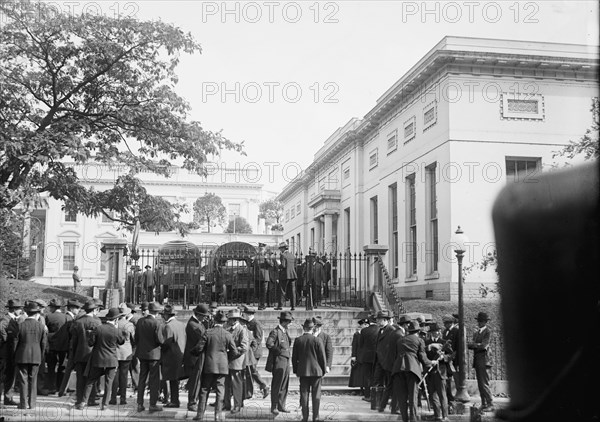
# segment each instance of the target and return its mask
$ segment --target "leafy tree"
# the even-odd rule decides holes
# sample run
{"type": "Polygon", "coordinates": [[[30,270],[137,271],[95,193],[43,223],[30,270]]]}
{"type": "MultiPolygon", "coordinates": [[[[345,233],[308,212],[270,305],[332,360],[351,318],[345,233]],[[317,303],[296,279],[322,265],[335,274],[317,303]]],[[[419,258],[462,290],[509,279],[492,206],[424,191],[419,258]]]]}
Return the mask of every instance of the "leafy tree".
{"type": "Polygon", "coordinates": [[[109,209],[121,217],[116,219],[127,226],[135,220],[132,209],[139,209],[137,216],[148,227],[161,230],[171,224],[168,220],[179,212],[180,208],[150,196],[134,180],[134,175],[142,170],[168,176],[172,166],[178,164],[190,171],[205,175],[206,158],[226,149],[242,152],[243,144],[234,143],[216,133],[205,130],[198,121],[189,121],[190,105],[173,91],[177,80],[175,70],[181,53],[193,54],[201,51],[200,44],[176,27],[163,22],[89,15],[72,16],[61,13],[45,3],[0,1],[0,15],[4,19],[0,28],[0,166],[0,209],[11,209],[43,192],[56,199],[64,201],[67,208],[93,215],[109,209]],[[86,188],[69,161],[81,165],[90,162],[124,166],[130,169],[129,178],[120,179],[107,194],[86,188]],[[135,194],[130,195],[126,187],[136,183],[135,194]]]}
{"type": "Polygon", "coordinates": [[[214,223],[222,225],[225,223],[227,216],[226,209],[220,197],[213,193],[207,193],[202,197],[197,199],[194,204],[194,221],[201,224],[208,224],[208,231],[210,234],[211,225],[214,223]]]}
{"type": "Polygon", "coordinates": [[[600,158],[600,144],[599,140],[600,122],[600,110],[599,97],[592,98],[592,105],[590,110],[592,114],[592,126],[586,132],[580,140],[576,141],[572,141],[560,151],[554,152],[553,157],[554,158],[558,156],[565,156],[570,159],[571,159],[580,154],[584,154],[585,160],[596,159],[600,158]]]}
{"type": "Polygon", "coordinates": [[[10,278],[18,277],[21,279],[27,279],[31,276],[29,267],[30,263],[28,259],[24,257],[22,244],[23,242],[23,217],[18,213],[4,209],[0,209],[0,277],[8,276],[10,278]]]}
{"type": "Polygon", "coordinates": [[[252,232],[252,228],[246,219],[240,216],[235,216],[235,218],[230,220],[228,225],[224,233],[230,233],[251,234],[252,232]]]}
{"type": "Polygon", "coordinates": [[[268,224],[274,224],[280,225],[280,221],[283,216],[283,210],[284,208],[281,202],[274,199],[270,199],[263,202],[259,205],[259,217],[266,219],[268,224]]]}

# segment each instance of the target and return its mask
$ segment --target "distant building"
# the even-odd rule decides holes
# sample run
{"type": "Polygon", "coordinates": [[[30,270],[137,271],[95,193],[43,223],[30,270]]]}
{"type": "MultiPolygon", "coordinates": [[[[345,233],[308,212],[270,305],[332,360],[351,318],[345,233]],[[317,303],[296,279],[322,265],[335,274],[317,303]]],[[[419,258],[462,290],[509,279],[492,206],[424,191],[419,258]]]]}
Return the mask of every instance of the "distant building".
{"type": "MultiPolygon", "coordinates": [[[[516,180],[534,183],[538,174],[549,169],[554,161],[552,155],[571,140],[579,139],[591,125],[591,99],[598,96],[598,49],[580,45],[454,37],[445,37],[379,98],[376,105],[361,119],[352,119],[327,139],[310,166],[277,196],[284,203],[283,236],[293,250],[358,254],[367,245],[385,245],[388,249],[383,260],[402,297],[426,297],[447,299],[456,293],[458,272],[451,240],[459,224],[472,241],[465,259],[466,266],[475,263],[494,248],[491,208],[496,195],[503,186],[516,180]]],[[[466,280],[472,290],[482,282],[495,281],[495,273],[473,271],[466,280]]]]}
{"type": "MultiPolygon", "coordinates": [[[[24,237],[24,251],[32,260],[34,281],[56,285],[71,285],[73,266],[77,266],[85,285],[103,285],[107,275],[106,256],[100,250],[103,241],[126,237],[131,245],[131,233],[118,229],[119,225],[104,216],[94,218],[81,215],[71,215],[62,210],[62,202],[49,198],[47,208],[32,211],[26,221],[24,237]]],[[[196,199],[208,192],[220,196],[230,219],[235,215],[244,217],[252,227],[253,234],[225,234],[220,226],[211,227],[210,234],[206,225],[185,237],[203,250],[211,250],[224,243],[237,240],[255,245],[260,242],[275,245],[280,241],[280,236],[267,234],[264,220],[259,218],[259,203],[276,195],[264,190],[262,185],[258,183],[259,177],[256,169],[224,168],[215,163],[211,165],[206,178],[179,168],[174,168],[169,178],[150,173],[140,173],[139,177],[150,194],[160,196],[172,202],[187,203],[190,213],[183,216],[182,221],[193,221],[193,205],[196,199]]],[[[92,164],[76,168],[80,178],[88,186],[93,186],[99,190],[110,188],[118,176],[127,169],[92,164]]],[[[139,239],[139,249],[157,249],[162,243],[181,238],[176,232],[155,234],[141,231],[139,239]]]]}

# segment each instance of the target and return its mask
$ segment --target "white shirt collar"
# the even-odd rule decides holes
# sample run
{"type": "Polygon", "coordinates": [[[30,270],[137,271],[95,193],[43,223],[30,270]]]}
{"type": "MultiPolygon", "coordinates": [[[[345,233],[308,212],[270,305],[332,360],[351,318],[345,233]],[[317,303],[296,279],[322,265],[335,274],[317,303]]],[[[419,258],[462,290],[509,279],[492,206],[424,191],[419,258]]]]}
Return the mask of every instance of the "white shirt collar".
{"type": "Polygon", "coordinates": [[[277,326],[285,333],[287,332],[285,328],[280,324],[277,326]]]}
{"type": "Polygon", "coordinates": [[[174,317],[176,316],[173,316],[171,317],[166,321],[167,323],[176,318],[174,317]]]}

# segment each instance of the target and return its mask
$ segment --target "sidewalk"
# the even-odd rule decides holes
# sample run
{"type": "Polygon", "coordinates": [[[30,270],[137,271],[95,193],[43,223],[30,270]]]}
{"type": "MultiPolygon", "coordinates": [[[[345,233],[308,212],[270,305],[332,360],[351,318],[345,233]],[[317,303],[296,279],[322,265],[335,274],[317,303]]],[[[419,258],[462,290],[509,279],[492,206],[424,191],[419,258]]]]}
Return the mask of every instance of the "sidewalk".
{"type": "MultiPolygon", "coordinates": [[[[98,407],[93,407],[80,411],[73,409],[73,397],[39,397],[36,412],[31,414],[23,414],[23,411],[10,406],[0,411],[0,422],[4,416],[4,421],[40,422],[77,421],[93,422],[110,421],[115,422],[119,421],[190,420],[197,415],[187,411],[187,396],[183,391],[181,395],[182,401],[180,409],[165,409],[161,412],[151,413],[147,411],[138,413],[134,396],[128,399],[129,404],[125,406],[113,406],[111,410],[100,412],[98,407]]],[[[401,420],[399,415],[392,415],[388,407],[386,411],[382,413],[370,410],[370,404],[362,400],[360,396],[351,394],[337,395],[324,395],[321,400],[320,418],[327,421],[392,421],[401,420]]],[[[287,407],[290,413],[280,413],[275,419],[270,412],[270,398],[246,400],[244,407],[239,414],[232,415],[228,412],[223,412],[227,421],[298,421],[302,420],[299,402],[299,395],[297,391],[291,391],[288,396],[287,407]]],[[[479,405],[478,397],[474,397],[466,406],[464,415],[450,415],[450,419],[454,421],[470,421],[469,407],[474,404],[479,405]]],[[[496,408],[508,406],[508,398],[495,398],[496,408]]],[[[205,415],[205,421],[214,421],[214,408],[210,406],[205,415]]],[[[484,414],[482,421],[494,421],[493,412],[484,414]]],[[[422,411],[423,420],[433,414],[425,407],[422,411]]],[[[214,395],[210,396],[209,403],[214,401],[214,395]]]]}

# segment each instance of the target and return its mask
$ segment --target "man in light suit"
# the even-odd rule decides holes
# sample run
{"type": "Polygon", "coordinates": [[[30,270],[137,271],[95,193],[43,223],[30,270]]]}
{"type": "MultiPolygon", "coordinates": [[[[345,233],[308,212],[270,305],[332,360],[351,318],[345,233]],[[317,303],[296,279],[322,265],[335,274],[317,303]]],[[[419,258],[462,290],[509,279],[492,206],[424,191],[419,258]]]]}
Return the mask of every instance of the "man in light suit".
{"type": "Polygon", "coordinates": [[[408,335],[400,338],[397,342],[394,357],[392,369],[393,380],[398,383],[397,388],[399,392],[399,404],[401,417],[404,422],[415,421],[417,417],[418,385],[422,375],[422,369],[421,364],[428,366],[437,365],[438,361],[430,361],[426,355],[424,341],[419,337],[420,325],[417,321],[412,321],[408,326],[408,335]]]}
{"type": "Polygon", "coordinates": [[[277,290],[277,294],[278,306],[275,310],[281,310],[284,302],[287,298],[288,290],[291,296],[290,298],[291,304],[291,311],[294,311],[296,302],[296,282],[297,278],[296,267],[296,257],[288,251],[288,246],[286,242],[281,242],[279,246],[280,254],[279,281],[279,287],[277,290]]]}
{"type": "Polygon", "coordinates": [[[204,361],[204,353],[192,353],[193,350],[197,350],[200,342],[207,330],[205,323],[210,317],[209,307],[205,304],[198,304],[192,314],[185,327],[186,338],[186,342],[184,350],[183,361],[184,376],[188,378],[187,384],[188,396],[188,410],[196,413],[198,397],[200,390],[200,378],[204,361]]]}
{"type": "Polygon", "coordinates": [[[243,312],[247,321],[246,326],[251,335],[250,342],[250,348],[254,356],[256,363],[250,366],[253,381],[259,385],[263,394],[263,398],[266,398],[270,394],[270,389],[262,379],[257,369],[258,363],[262,356],[263,350],[262,344],[263,338],[263,328],[261,323],[255,319],[256,308],[245,306],[243,312]]]}
{"type": "Polygon", "coordinates": [[[492,335],[491,330],[487,323],[490,319],[486,312],[479,312],[476,318],[479,328],[474,334],[473,338],[473,342],[468,343],[467,347],[474,352],[473,366],[475,370],[479,390],[482,403],[482,410],[487,411],[493,410],[493,401],[489,384],[491,375],[492,357],[489,351],[490,342],[492,335]]]}
{"type": "Polygon", "coordinates": [[[25,307],[26,319],[19,325],[16,337],[16,346],[14,362],[17,364],[17,383],[20,393],[20,400],[19,409],[35,409],[36,405],[37,391],[37,376],[47,342],[47,331],[45,326],[40,320],[40,309],[37,303],[30,301],[25,307]]]}
{"type": "Polygon", "coordinates": [[[179,397],[179,380],[183,374],[182,368],[183,358],[186,342],[186,328],[184,324],[176,319],[174,308],[170,305],[165,305],[162,315],[166,322],[163,328],[163,333],[164,341],[161,347],[161,362],[162,388],[165,393],[165,398],[167,401],[165,408],[179,408],[180,404],[179,397]]]}
{"type": "Polygon", "coordinates": [[[285,406],[289,383],[291,348],[291,339],[288,332],[288,327],[293,319],[291,312],[287,311],[282,311],[279,318],[280,323],[275,329],[271,331],[266,341],[266,346],[269,350],[269,353],[265,368],[268,372],[272,372],[271,395],[271,413],[276,416],[280,412],[289,413],[285,406]]]}
{"type": "Polygon", "coordinates": [[[9,299],[7,305],[8,313],[0,317],[0,401],[4,395],[4,405],[19,405],[12,399],[12,394],[15,377],[15,371],[14,352],[16,344],[16,337],[19,330],[19,326],[18,319],[23,311],[23,307],[19,299],[9,299]]]}
{"type": "Polygon", "coordinates": [[[304,334],[294,340],[292,355],[292,363],[293,371],[300,379],[300,403],[302,411],[302,422],[308,422],[309,408],[309,394],[311,394],[313,411],[313,422],[321,421],[319,418],[319,414],[321,391],[321,382],[323,375],[329,371],[326,361],[325,350],[323,342],[316,337],[313,332],[315,326],[314,319],[305,319],[303,326],[304,334]]]}
{"type": "Polygon", "coordinates": [[[137,396],[138,412],[144,411],[144,394],[147,380],[150,393],[150,405],[149,409],[151,412],[162,411],[162,407],[157,405],[160,386],[160,372],[161,346],[163,342],[163,331],[161,325],[157,319],[158,312],[162,311],[162,307],[156,302],[151,302],[148,309],[149,314],[145,317],[140,319],[137,323],[135,335],[136,351],[136,355],[140,362],[140,372],[137,396]]]}
{"type": "Polygon", "coordinates": [[[225,382],[225,393],[223,410],[231,410],[231,414],[239,413],[241,409],[243,396],[243,375],[242,371],[245,367],[245,356],[249,349],[249,341],[246,330],[240,323],[241,314],[238,309],[233,309],[227,314],[229,327],[227,329],[231,334],[240,356],[238,358],[230,360],[228,364],[229,368],[229,372],[225,382]],[[231,409],[231,396],[233,396],[234,405],[231,409]]]}
{"type": "Polygon", "coordinates": [[[122,333],[124,337],[124,343],[117,346],[117,355],[118,363],[117,372],[113,381],[111,400],[109,402],[110,405],[117,405],[117,395],[120,395],[120,405],[126,405],[127,387],[127,380],[132,360],[133,354],[135,330],[135,325],[131,322],[132,310],[124,303],[119,304],[119,310],[122,314],[117,321],[117,330],[122,333]]]}

